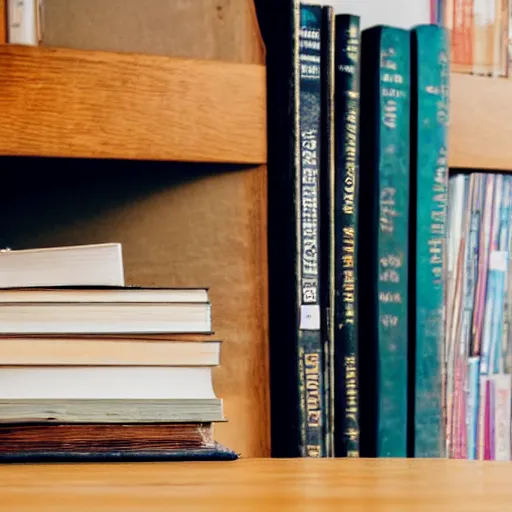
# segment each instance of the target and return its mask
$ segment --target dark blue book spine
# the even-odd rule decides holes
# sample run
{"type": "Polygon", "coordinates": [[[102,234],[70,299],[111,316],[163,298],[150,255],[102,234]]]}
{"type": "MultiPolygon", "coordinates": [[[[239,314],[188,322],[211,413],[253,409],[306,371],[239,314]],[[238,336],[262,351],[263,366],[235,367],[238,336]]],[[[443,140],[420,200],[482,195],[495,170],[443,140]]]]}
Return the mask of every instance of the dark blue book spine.
{"type": "Polygon", "coordinates": [[[357,226],[359,158],[360,62],[360,20],[358,16],[348,15],[336,15],[335,68],[335,131],[336,147],[335,151],[334,224],[331,228],[334,234],[334,285],[335,293],[334,302],[335,390],[335,456],[359,457],[359,423],[358,348],[357,323],[357,298],[358,294],[357,273],[357,226]]]}
{"type": "Polygon", "coordinates": [[[296,185],[298,235],[297,248],[299,255],[297,268],[299,317],[298,334],[300,452],[302,456],[315,457],[326,456],[325,428],[324,353],[321,326],[319,245],[320,247],[320,193],[319,178],[320,174],[321,116],[321,41],[322,7],[302,4],[300,10],[299,53],[299,135],[300,147],[298,156],[300,170],[296,185]]]}

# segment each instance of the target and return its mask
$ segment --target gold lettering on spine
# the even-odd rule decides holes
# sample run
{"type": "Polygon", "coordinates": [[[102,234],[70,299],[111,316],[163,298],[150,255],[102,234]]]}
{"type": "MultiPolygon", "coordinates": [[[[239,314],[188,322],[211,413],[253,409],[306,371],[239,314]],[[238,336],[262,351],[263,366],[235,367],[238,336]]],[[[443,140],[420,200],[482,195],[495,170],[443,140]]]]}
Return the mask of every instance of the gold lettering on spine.
{"type": "MultiPolygon", "coordinates": [[[[345,215],[355,215],[355,198],[358,132],[357,124],[359,95],[358,91],[347,91],[347,108],[345,118],[345,173],[343,187],[343,195],[342,210],[345,215]]],[[[342,235],[342,268],[343,274],[342,295],[345,311],[344,320],[346,324],[354,324],[355,320],[355,231],[353,227],[344,227],[342,235]]],[[[352,34],[348,41],[349,55],[355,62],[358,57],[358,44],[357,33],[352,34]]]]}
{"type": "Polygon", "coordinates": [[[355,231],[353,227],[343,227],[342,264],[343,275],[342,294],[345,311],[345,324],[354,324],[355,320],[355,263],[354,259],[355,243],[355,231]]]}
{"type": "MultiPolygon", "coordinates": [[[[357,379],[356,356],[346,356],[344,361],[345,365],[345,423],[344,434],[346,439],[351,443],[358,444],[359,435],[358,418],[358,392],[357,379]]],[[[358,457],[359,453],[356,451],[347,451],[347,457],[358,457]]]]}
{"type": "MultiPolygon", "coordinates": [[[[443,271],[445,236],[445,227],[447,196],[447,175],[448,159],[447,148],[442,146],[437,157],[434,178],[432,188],[432,202],[430,230],[430,238],[428,241],[428,247],[429,259],[434,285],[443,285],[443,271]]],[[[447,86],[448,66],[448,58],[446,52],[441,52],[439,59],[441,66],[441,86],[426,85],[425,92],[437,97],[437,102],[436,119],[440,126],[446,125],[448,120],[447,86]]]]}
{"type": "MultiPolygon", "coordinates": [[[[341,242],[342,299],[344,312],[343,319],[344,324],[337,326],[350,325],[351,330],[355,328],[356,312],[355,308],[356,300],[356,235],[353,220],[356,214],[355,194],[357,183],[357,162],[359,102],[359,90],[346,91],[346,111],[344,117],[344,174],[342,208],[343,214],[351,217],[347,220],[347,226],[342,227],[341,242]]],[[[357,365],[356,354],[347,353],[344,357],[344,387],[345,391],[344,402],[343,435],[345,439],[345,445],[348,449],[346,453],[347,457],[359,457],[358,448],[354,450],[350,447],[358,447],[359,443],[357,365]]],[[[359,28],[351,24],[346,48],[347,56],[352,64],[346,67],[346,72],[355,73],[360,52],[359,37],[359,28]]],[[[352,81],[352,87],[358,87],[356,82],[352,81]]]]}
{"type": "MultiPolygon", "coordinates": [[[[397,129],[398,113],[398,106],[397,99],[406,97],[407,93],[403,86],[405,81],[403,75],[397,71],[396,52],[394,48],[382,49],[380,58],[381,76],[381,85],[382,97],[386,99],[383,106],[382,123],[391,130],[397,129]]],[[[394,232],[395,226],[395,219],[399,214],[396,208],[396,188],[392,186],[384,186],[380,192],[379,205],[379,225],[381,233],[390,234],[394,232]]],[[[386,283],[386,287],[393,286],[400,283],[400,274],[399,270],[402,266],[401,256],[389,254],[380,259],[379,282],[386,283]]],[[[378,294],[378,301],[382,304],[401,304],[403,300],[399,292],[381,290],[378,294]]],[[[398,327],[399,319],[397,315],[381,313],[379,317],[379,323],[386,328],[393,328],[398,327]]],[[[396,149],[393,143],[383,148],[386,154],[392,154],[396,149]]]]}
{"type": "Polygon", "coordinates": [[[343,192],[343,213],[352,215],[354,211],[355,182],[357,141],[357,108],[358,92],[350,92],[345,121],[345,174],[343,192]]]}
{"type": "Polygon", "coordinates": [[[302,131],[301,135],[302,147],[302,179],[301,202],[302,242],[302,271],[303,275],[302,292],[302,302],[306,304],[317,303],[318,299],[318,250],[317,246],[318,234],[318,189],[317,185],[318,173],[318,133],[316,129],[302,131]]]}
{"type": "Polygon", "coordinates": [[[319,387],[320,385],[320,357],[318,353],[306,353],[304,358],[305,362],[304,366],[305,376],[306,402],[306,413],[308,426],[317,428],[321,427],[322,422],[321,409],[321,400],[319,387]]]}

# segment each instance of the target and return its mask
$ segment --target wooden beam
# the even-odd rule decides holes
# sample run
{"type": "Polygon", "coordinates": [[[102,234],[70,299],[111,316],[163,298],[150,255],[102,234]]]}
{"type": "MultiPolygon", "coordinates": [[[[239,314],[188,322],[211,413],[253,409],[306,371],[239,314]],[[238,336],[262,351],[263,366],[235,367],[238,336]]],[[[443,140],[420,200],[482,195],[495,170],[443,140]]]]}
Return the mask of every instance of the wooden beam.
{"type": "Polygon", "coordinates": [[[80,157],[260,164],[266,162],[266,87],[264,66],[215,61],[79,50],[3,45],[0,51],[0,154],[63,157],[80,157]]]}

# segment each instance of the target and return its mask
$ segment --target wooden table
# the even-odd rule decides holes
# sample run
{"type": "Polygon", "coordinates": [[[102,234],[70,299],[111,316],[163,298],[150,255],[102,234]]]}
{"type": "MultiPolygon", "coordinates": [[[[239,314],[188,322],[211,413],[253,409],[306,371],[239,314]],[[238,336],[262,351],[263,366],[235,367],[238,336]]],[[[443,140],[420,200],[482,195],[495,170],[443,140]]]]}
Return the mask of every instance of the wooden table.
{"type": "Polygon", "coordinates": [[[289,511],[308,511],[333,510],[351,512],[450,511],[477,512],[512,511],[512,463],[432,460],[313,460],[309,459],[285,460],[254,459],[229,462],[51,465],[0,465],[0,511],[52,511],[73,512],[106,511],[145,512],[178,510],[289,511]]]}

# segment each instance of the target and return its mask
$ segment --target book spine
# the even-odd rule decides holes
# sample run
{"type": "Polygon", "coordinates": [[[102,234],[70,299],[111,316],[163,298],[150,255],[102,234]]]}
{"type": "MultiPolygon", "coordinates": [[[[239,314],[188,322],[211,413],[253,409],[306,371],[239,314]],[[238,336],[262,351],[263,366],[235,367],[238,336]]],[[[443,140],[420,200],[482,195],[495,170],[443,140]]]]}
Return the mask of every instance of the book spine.
{"type": "Polygon", "coordinates": [[[494,460],[502,460],[500,461],[510,460],[511,454],[511,438],[510,434],[511,422],[511,389],[512,383],[510,374],[500,374],[494,376],[495,386],[494,391],[495,395],[494,406],[494,460]]]}
{"type": "Polygon", "coordinates": [[[480,354],[481,350],[484,327],[486,303],[486,292],[490,245],[491,227],[492,222],[495,176],[490,174],[483,177],[485,194],[480,232],[478,263],[478,271],[472,328],[473,344],[475,354],[480,354]]]}
{"type": "Polygon", "coordinates": [[[394,28],[385,28],[382,32],[380,50],[379,95],[379,161],[377,182],[378,194],[378,247],[376,264],[378,273],[377,288],[378,354],[377,457],[406,457],[407,421],[407,351],[408,256],[410,101],[410,32],[394,28]]]}
{"type": "Polygon", "coordinates": [[[297,221],[299,225],[298,248],[299,258],[296,270],[298,278],[299,319],[298,334],[299,380],[299,406],[300,452],[303,457],[326,457],[325,426],[324,359],[320,312],[319,219],[320,214],[319,207],[320,203],[319,190],[321,131],[321,6],[301,4],[300,10],[299,55],[299,102],[300,172],[296,183],[297,211],[297,221]]]}
{"type": "Polygon", "coordinates": [[[468,361],[468,392],[467,415],[467,458],[470,460],[477,460],[477,439],[478,417],[479,389],[479,357],[471,357],[468,361]]]}
{"type": "Polygon", "coordinates": [[[455,0],[453,16],[453,28],[451,41],[452,49],[452,59],[453,69],[458,72],[463,72],[467,73],[471,72],[472,66],[472,18],[473,0],[455,0]]]}
{"type": "Polygon", "coordinates": [[[378,26],[363,30],[362,37],[361,117],[361,137],[368,149],[362,153],[361,199],[360,226],[366,226],[359,234],[359,272],[361,303],[367,305],[364,322],[359,322],[360,338],[365,343],[360,347],[361,435],[361,456],[404,457],[407,453],[408,379],[407,348],[408,257],[410,138],[410,31],[387,26],[378,26]]]}
{"type": "Polygon", "coordinates": [[[334,9],[325,5],[322,9],[322,39],[321,43],[322,63],[322,104],[321,179],[320,193],[321,197],[321,252],[323,260],[321,262],[321,285],[323,298],[322,313],[322,326],[324,343],[325,377],[324,383],[325,395],[325,428],[327,455],[334,456],[334,405],[335,401],[334,368],[335,349],[334,338],[335,319],[334,315],[335,293],[335,263],[334,240],[335,231],[334,220],[335,194],[334,190],[335,178],[335,151],[334,96],[335,72],[334,49],[335,30],[334,9]]]}
{"type": "Polygon", "coordinates": [[[414,384],[414,398],[411,402],[414,410],[414,456],[419,457],[443,457],[445,452],[445,431],[443,417],[443,360],[445,335],[444,324],[444,276],[448,176],[447,157],[448,150],[447,141],[449,73],[449,44],[446,29],[433,25],[422,25],[412,30],[412,108],[413,112],[411,153],[412,171],[411,194],[416,204],[416,214],[411,223],[411,240],[415,240],[415,253],[411,259],[411,326],[415,363],[411,365],[410,377],[414,384]]]}
{"type": "Polygon", "coordinates": [[[335,296],[334,300],[335,328],[334,337],[336,366],[335,377],[335,388],[336,392],[335,409],[336,426],[335,433],[335,456],[359,457],[359,419],[358,352],[357,319],[357,226],[359,159],[360,68],[360,20],[358,16],[346,15],[336,15],[336,89],[335,96],[336,168],[334,197],[335,207],[333,232],[335,239],[334,247],[335,257],[335,296]]]}

